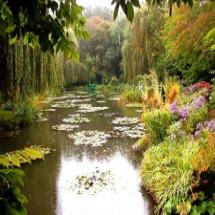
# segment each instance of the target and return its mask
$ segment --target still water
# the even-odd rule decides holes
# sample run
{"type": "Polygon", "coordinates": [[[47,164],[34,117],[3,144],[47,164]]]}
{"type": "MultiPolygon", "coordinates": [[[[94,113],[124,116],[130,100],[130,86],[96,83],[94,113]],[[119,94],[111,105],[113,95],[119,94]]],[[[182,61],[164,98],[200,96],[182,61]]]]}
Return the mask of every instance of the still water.
{"type": "MultiPolygon", "coordinates": [[[[112,100],[108,97],[102,98],[96,95],[84,95],[84,96],[71,93],[71,102],[75,94],[79,100],[78,103],[90,104],[95,107],[107,107],[109,108],[95,112],[80,113],[89,120],[89,122],[77,123],[79,127],[71,131],[57,131],[52,129],[52,126],[62,124],[62,119],[67,119],[69,114],[76,114],[80,110],[80,106],[55,108],[57,111],[49,112],[43,112],[48,121],[40,122],[31,127],[22,130],[18,136],[10,138],[0,138],[1,147],[1,153],[19,149],[26,146],[35,145],[40,145],[44,147],[48,147],[57,150],[46,157],[44,161],[35,161],[31,166],[27,165],[23,167],[26,174],[24,192],[28,199],[27,209],[29,215],[145,215],[152,214],[152,204],[146,192],[141,190],[138,170],[141,160],[141,156],[136,154],[131,150],[131,146],[137,140],[124,136],[110,136],[103,145],[96,146],[81,144],[74,144],[75,140],[67,136],[82,131],[94,131],[103,132],[109,134],[113,131],[114,126],[112,122],[114,118],[126,116],[133,117],[138,117],[138,112],[133,108],[119,108],[116,101],[112,100]],[[77,182],[77,176],[81,177],[95,172],[108,172],[110,178],[108,182],[103,184],[101,189],[94,192],[89,192],[89,188],[77,192],[76,185],[79,186],[81,182],[77,182]]],[[[55,104],[59,104],[68,103],[69,94],[65,97],[56,98],[55,104]]],[[[78,137],[77,141],[81,142],[83,137],[78,137]]]]}

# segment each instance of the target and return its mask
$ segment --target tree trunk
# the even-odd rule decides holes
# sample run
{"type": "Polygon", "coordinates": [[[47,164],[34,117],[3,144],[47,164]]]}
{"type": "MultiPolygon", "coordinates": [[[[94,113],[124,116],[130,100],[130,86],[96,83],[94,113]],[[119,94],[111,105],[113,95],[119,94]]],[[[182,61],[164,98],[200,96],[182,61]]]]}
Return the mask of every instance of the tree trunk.
{"type": "Polygon", "coordinates": [[[3,102],[4,101],[10,99],[10,77],[8,67],[8,38],[5,36],[0,36],[0,90],[3,102]]]}

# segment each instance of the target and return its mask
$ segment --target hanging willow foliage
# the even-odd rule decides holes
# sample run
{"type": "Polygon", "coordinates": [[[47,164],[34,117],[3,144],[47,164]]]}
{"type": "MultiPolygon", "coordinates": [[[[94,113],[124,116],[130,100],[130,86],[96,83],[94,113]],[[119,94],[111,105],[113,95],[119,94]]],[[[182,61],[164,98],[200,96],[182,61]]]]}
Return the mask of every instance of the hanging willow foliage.
{"type": "MultiPolygon", "coordinates": [[[[44,52],[38,47],[33,49],[29,46],[23,44],[25,43],[21,40],[15,44],[8,47],[8,69],[9,73],[8,78],[8,83],[6,89],[11,99],[18,97],[22,97],[29,96],[35,94],[41,94],[47,92],[55,93],[57,91],[61,90],[65,84],[81,83],[89,81],[85,67],[80,63],[73,60],[67,60],[64,54],[60,53],[53,55],[48,52],[44,52]]],[[[5,89],[0,89],[3,93],[5,89]]]]}
{"type": "Polygon", "coordinates": [[[136,13],[133,22],[131,26],[131,34],[129,38],[124,44],[123,49],[122,47],[123,62],[124,76],[124,80],[128,82],[132,82],[137,76],[141,74],[148,73],[150,69],[153,65],[159,52],[159,47],[155,41],[158,40],[158,33],[161,29],[163,25],[163,13],[160,9],[156,8],[149,10],[143,8],[136,13]]]}

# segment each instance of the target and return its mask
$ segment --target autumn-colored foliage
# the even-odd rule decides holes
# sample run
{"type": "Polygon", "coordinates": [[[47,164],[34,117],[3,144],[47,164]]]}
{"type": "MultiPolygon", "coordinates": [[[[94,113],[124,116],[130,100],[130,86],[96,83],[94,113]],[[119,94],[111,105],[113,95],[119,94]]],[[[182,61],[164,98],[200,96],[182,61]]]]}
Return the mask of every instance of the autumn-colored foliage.
{"type": "Polygon", "coordinates": [[[192,162],[194,170],[195,170],[200,173],[203,172],[207,171],[209,168],[215,170],[215,134],[209,133],[207,135],[206,141],[202,142],[199,149],[197,153],[192,162]]]}

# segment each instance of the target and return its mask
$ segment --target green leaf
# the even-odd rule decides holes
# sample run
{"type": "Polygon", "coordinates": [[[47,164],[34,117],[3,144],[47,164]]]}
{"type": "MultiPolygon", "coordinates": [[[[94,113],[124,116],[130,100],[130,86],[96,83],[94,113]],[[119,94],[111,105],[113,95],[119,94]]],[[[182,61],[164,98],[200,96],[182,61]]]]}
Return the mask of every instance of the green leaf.
{"type": "Polygon", "coordinates": [[[10,45],[14,44],[17,40],[17,36],[14,37],[9,39],[9,43],[10,45]]]}
{"type": "Polygon", "coordinates": [[[191,8],[193,5],[193,0],[188,0],[188,3],[191,8]]]}
{"type": "Polygon", "coordinates": [[[140,7],[140,5],[139,0],[131,0],[132,4],[136,7],[140,7]]]}
{"type": "Polygon", "coordinates": [[[120,4],[119,1],[116,5],[115,9],[114,10],[114,20],[116,20],[116,18],[117,18],[120,4]]]}
{"type": "Polygon", "coordinates": [[[129,21],[132,22],[134,17],[134,10],[132,5],[130,1],[128,1],[127,4],[127,14],[126,14],[129,21]]]}

